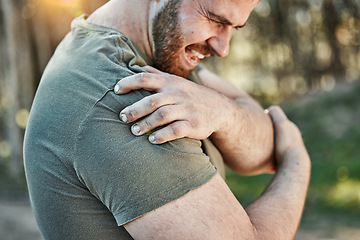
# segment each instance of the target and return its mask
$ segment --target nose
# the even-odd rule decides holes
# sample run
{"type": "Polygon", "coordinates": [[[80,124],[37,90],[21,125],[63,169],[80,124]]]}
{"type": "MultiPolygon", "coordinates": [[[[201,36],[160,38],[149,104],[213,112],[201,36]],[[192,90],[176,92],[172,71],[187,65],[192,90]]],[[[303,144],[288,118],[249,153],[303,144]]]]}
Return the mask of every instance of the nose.
{"type": "Polygon", "coordinates": [[[214,50],[219,57],[224,57],[228,55],[229,51],[229,47],[230,41],[232,34],[232,27],[228,26],[226,26],[218,32],[214,36],[210,37],[207,41],[208,45],[214,50]]]}

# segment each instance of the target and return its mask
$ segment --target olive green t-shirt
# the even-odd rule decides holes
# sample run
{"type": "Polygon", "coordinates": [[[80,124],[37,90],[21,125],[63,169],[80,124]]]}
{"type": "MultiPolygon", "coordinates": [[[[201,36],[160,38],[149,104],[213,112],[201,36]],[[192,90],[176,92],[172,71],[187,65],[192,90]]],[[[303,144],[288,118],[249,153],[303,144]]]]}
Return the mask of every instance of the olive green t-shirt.
{"type": "Polygon", "coordinates": [[[144,90],[133,91],[124,95],[116,95],[113,91],[114,85],[124,77],[143,71],[140,66],[151,64],[128,38],[116,30],[88,23],[83,15],[73,21],[71,31],[57,48],[44,73],[34,100],[25,136],[24,149],[25,168],[31,202],[38,225],[45,239],[132,239],[122,225],[186,194],[189,190],[197,188],[211,179],[218,170],[223,172],[221,156],[208,139],[203,144],[199,141],[185,138],[158,145],[150,144],[146,136],[135,137],[130,130],[130,125],[119,121],[120,110],[152,93],[144,90]],[[210,152],[211,156],[205,155],[205,150],[210,152]],[[210,160],[216,162],[216,168],[210,160]]]}

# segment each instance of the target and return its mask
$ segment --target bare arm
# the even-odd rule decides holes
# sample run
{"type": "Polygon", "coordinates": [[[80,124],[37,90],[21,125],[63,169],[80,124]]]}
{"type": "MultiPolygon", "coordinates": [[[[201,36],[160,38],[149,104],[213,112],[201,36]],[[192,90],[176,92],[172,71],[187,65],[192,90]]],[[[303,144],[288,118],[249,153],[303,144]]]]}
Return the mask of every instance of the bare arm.
{"type": "Polygon", "coordinates": [[[224,181],[217,175],[211,180],[200,188],[191,191],[183,197],[157,209],[125,225],[128,232],[136,239],[274,239],[279,240],[293,238],[298,227],[303,209],[310,175],[310,161],[298,130],[286,117],[279,108],[271,108],[270,113],[274,122],[276,134],[276,158],[279,163],[279,168],[273,180],[263,194],[248,207],[244,209],[231,192],[224,181]]]}
{"type": "Polygon", "coordinates": [[[273,126],[269,116],[265,113],[263,108],[252,98],[246,93],[235,87],[215,74],[205,69],[199,72],[199,74],[201,80],[204,85],[221,93],[231,99],[227,104],[227,117],[224,116],[224,120],[228,120],[224,124],[224,128],[220,131],[214,132],[211,136],[212,140],[221,152],[225,161],[230,168],[238,173],[245,174],[256,174],[264,172],[273,172],[275,169],[273,155],[273,126]]]}
{"type": "Polygon", "coordinates": [[[277,172],[272,181],[259,199],[255,201],[246,208],[248,214],[257,231],[266,234],[270,234],[276,239],[293,239],[295,233],[293,229],[298,227],[305,202],[306,194],[310,179],[310,170],[311,166],[310,159],[302,140],[301,134],[297,127],[291,122],[287,118],[283,112],[279,107],[271,107],[270,114],[274,123],[275,133],[275,157],[279,167],[277,172]],[[269,222],[273,221],[278,231],[274,232],[272,228],[271,224],[264,224],[264,218],[266,215],[269,222]],[[281,218],[285,221],[279,221],[278,218],[281,218]],[[286,238],[281,238],[281,236],[289,236],[286,238]],[[293,228],[288,228],[290,223],[293,228]]]}
{"type": "Polygon", "coordinates": [[[221,152],[227,164],[235,171],[242,174],[256,174],[264,172],[273,172],[275,168],[272,156],[273,150],[273,131],[270,118],[266,115],[260,105],[245,93],[237,89],[211,72],[204,70],[199,73],[204,86],[199,85],[182,78],[161,72],[148,66],[146,70],[150,72],[134,75],[123,79],[117,85],[117,94],[124,94],[132,90],[143,88],[157,93],[138,101],[123,110],[120,115],[123,121],[134,122],[132,132],[136,135],[142,135],[158,127],[163,127],[149,135],[149,140],[156,145],[179,138],[186,137],[197,139],[204,139],[210,136],[221,152]]]}

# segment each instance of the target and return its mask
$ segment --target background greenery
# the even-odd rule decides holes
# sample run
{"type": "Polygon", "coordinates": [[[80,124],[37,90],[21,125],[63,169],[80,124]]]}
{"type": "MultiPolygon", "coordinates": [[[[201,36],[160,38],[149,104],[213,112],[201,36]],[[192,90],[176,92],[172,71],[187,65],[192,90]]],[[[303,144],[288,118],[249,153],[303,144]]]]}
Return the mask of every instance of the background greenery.
{"type": "MultiPolygon", "coordinates": [[[[289,118],[299,126],[312,161],[312,174],[304,216],[297,239],[360,239],[360,106],[360,0],[261,0],[244,29],[235,32],[232,39],[230,53],[225,59],[214,58],[206,61],[206,66],[231,82],[237,87],[244,89],[257,99],[265,107],[274,104],[281,104],[289,118]]],[[[73,18],[83,13],[90,13],[108,0],[0,0],[0,174],[0,199],[16,199],[26,197],[26,187],[22,163],[22,140],[32,100],[43,70],[57,45],[70,29],[70,23],[73,18]]],[[[240,176],[228,171],[227,182],[240,202],[245,206],[258,197],[271,179],[272,175],[263,175],[251,177],[240,176]]]]}
{"type": "MultiPolygon", "coordinates": [[[[312,173],[304,215],[302,222],[301,229],[310,229],[317,232],[321,228],[324,232],[316,233],[322,237],[331,237],[331,239],[359,239],[360,231],[346,236],[344,232],[339,232],[342,227],[360,229],[360,150],[359,146],[360,140],[360,126],[358,120],[360,116],[360,80],[351,84],[345,83],[338,83],[332,91],[319,93],[315,95],[307,95],[292,101],[282,104],[289,118],[299,126],[312,161],[312,173]]],[[[271,179],[272,175],[265,175],[250,177],[241,176],[228,172],[228,183],[236,196],[245,206],[258,197],[271,179]]],[[[321,239],[313,237],[309,239],[321,239]]]]}

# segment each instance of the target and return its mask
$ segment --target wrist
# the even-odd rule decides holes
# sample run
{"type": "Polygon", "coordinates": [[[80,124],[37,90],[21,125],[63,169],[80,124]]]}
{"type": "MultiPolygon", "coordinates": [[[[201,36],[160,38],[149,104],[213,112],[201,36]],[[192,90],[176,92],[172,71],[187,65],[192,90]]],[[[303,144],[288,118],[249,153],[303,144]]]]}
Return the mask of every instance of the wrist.
{"type": "Polygon", "coordinates": [[[311,167],[311,163],[310,158],[304,146],[300,146],[298,147],[294,147],[287,150],[280,156],[276,158],[278,166],[278,172],[282,169],[293,169],[302,170],[302,172],[310,172],[311,167]]]}
{"type": "Polygon", "coordinates": [[[235,122],[239,122],[238,107],[234,101],[226,96],[220,93],[218,93],[218,97],[215,102],[215,108],[214,106],[215,111],[214,116],[214,126],[212,138],[213,137],[217,139],[227,138],[229,133],[231,133],[234,129],[238,127],[235,122]]]}

